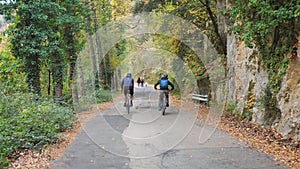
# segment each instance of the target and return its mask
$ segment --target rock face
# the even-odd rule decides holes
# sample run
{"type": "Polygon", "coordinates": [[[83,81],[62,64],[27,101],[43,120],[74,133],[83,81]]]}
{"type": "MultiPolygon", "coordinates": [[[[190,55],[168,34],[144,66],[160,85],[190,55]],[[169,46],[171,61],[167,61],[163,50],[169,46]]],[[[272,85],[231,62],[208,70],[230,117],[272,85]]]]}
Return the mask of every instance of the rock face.
{"type": "MultiPolygon", "coordinates": [[[[227,67],[228,93],[227,100],[233,104],[237,113],[242,116],[250,119],[255,123],[266,126],[275,128],[284,138],[292,138],[296,140],[300,140],[300,63],[300,35],[298,38],[298,42],[295,46],[297,49],[297,56],[291,58],[280,90],[276,96],[277,107],[265,106],[267,93],[267,88],[269,81],[268,74],[262,67],[258,57],[258,52],[252,49],[247,48],[245,44],[236,40],[235,36],[227,28],[227,67]],[[270,107],[276,111],[269,111],[270,107]]],[[[233,1],[227,0],[218,3],[225,3],[226,8],[230,7],[233,1]]],[[[226,23],[228,26],[234,23],[226,23]]]]}
{"type": "Polygon", "coordinates": [[[278,107],[276,108],[280,115],[270,118],[270,112],[266,111],[263,105],[262,98],[266,93],[265,91],[269,82],[268,78],[268,74],[262,67],[258,59],[258,54],[255,50],[247,48],[245,44],[236,40],[236,39],[230,32],[227,37],[227,60],[228,90],[228,100],[236,105],[235,110],[242,116],[253,120],[252,122],[262,125],[264,125],[276,127],[277,131],[285,137],[289,137],[295,139],[300,139],[300,65],[300,60],[299,56],[300,52],[299,48],[300,44],[298,44],[298,56],[292,59],[289,64],[286,74],[283,80],[281,89],[277,96],[278,107]]]}
{"type": "Polygon", "coordinates": [[[300,47],[300,38],[299,36],[298,47],[298,51],[297,49],[298,56],[294,58],[290,59],[290,62],[287,70],[286,75],[282,84],[281,90],[279,92],[277,96],[278,106],[282,113],[281,114],[281,118],[279,122],[278,129],[278,130],[283,136],[287,137],[291,137],[295,139],[300,139],[300,65],[300,60],[299,56],[300,52],[299,45],[300,47]]]}
{"type": "Polygon", "coordinates": [[[259,61],[258,60],[258,54],[255,50],[247,48],[243,42],[237,42],[235,38],[232,34],[229,34],[227,38],[227,47],[228,51],[227,55],[228,71],[228,86],[229,88],[228,99],[236,104],[236,109],[241,115],[250,116],[252,114],[252,120],[257,123],[263,124],[264,115],[264,111],[263,107],[258,100],[261,98],[268,83],[268,76],[267,72],[262,69],[259,61]]]}

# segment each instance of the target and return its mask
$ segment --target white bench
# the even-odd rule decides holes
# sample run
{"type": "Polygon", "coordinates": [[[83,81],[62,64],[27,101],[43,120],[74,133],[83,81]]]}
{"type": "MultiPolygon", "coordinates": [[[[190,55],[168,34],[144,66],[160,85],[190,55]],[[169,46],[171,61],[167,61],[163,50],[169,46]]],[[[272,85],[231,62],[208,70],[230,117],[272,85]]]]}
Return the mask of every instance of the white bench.
{"type": "Polygon", "coordinates": [[[208,106],[209,104],[208,95],[193,94],[192,95],[192,100],[195,102],[200,103],[204,102],[203,103],[208,106]]]}

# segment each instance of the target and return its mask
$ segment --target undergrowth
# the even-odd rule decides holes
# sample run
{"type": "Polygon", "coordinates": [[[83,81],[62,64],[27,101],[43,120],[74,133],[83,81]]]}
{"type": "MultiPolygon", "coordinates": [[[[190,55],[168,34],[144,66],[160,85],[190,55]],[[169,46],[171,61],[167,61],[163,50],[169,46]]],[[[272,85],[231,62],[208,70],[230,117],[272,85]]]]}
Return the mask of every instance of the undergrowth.
{"type": "Polygon", "coordinates": [[[74,115],[72,109],[56,104],[51,100],[45,99],[32,94],[25,94],[17,93],[9,96],[0,95],[0,132],[0,168],[4,168],[8,166],[12,158],[14,158],[16,153],[21,150],[28,149],[33,149],[40,150],[48,144],[55,142],[59,139],[59,133],[73,127],[74,115]]]}

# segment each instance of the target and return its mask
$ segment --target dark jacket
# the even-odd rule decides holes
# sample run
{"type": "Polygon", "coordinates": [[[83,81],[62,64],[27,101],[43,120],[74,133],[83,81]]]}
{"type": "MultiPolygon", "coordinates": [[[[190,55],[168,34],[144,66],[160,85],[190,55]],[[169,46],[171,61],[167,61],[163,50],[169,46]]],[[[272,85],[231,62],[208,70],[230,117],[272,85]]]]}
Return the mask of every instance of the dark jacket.
{"type": "Polygon", "coordinates": [[[154,85],[154,89],[157,89],[157,86],[161,84],[160,83],[161,80],[168,80],[168,85],[166,88],[165,86],[165,88],[160,86],[160,90],[168,90],[168,86],[170,86],[171,86],[171,90],[175,89],[174,88],[174,86],[168,79],[164,78],[161,78],[161,79],[157,81],[158,82],[154,85]]]}

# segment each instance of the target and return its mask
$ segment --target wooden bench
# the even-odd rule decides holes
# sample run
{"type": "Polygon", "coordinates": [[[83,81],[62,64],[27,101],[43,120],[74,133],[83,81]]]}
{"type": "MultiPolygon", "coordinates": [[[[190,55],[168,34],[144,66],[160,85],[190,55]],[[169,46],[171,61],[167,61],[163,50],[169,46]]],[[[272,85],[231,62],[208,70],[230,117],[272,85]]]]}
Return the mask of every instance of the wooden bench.
{"type": "Polygon", "coordinates": [[[209,104],[208,95],[193,94],[192,93],[192,98],[193,102],[200,103],[204,103],[205,105],[209,106],[209,104]]]}

